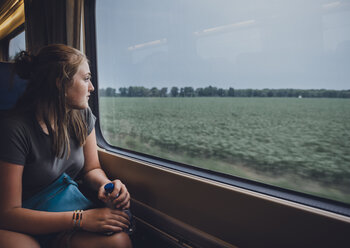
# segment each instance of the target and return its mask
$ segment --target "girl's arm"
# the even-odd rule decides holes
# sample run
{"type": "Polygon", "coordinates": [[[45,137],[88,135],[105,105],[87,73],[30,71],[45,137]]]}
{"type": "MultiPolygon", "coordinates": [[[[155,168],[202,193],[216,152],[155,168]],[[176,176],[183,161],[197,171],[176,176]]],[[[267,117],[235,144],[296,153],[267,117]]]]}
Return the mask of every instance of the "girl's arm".
{"type": "Polygon", "coordinates": [[[38,211],[22,208],[22,182],[23,166],[0,161],[0,229],[4,229],[9,230],[31,234],[42,234],[67,230],[73,227],[72,216],[72,212],[59,212],[55,213],[38,211]]]}
{"type": "Polygon", "coordinates": [[[107,204],[110,200],[116,208],[124,209],[129,208],[130,204],[130,196],[124,184],[119,180],[114,180],[113,182],[115,186],[114,190],[111,194],[107,196],[104,191],[104,185],[111,182],[101,168],[98,157],[96,139],[95,129],[94,128],[87,138],[86,142],[83,148],[85,160],[84,167],[84,181],[91,187],[98,192],[98,198],[107,204]]]}
{"type": "MultiPolygon", "coordinates": [[[[0,229],[11,230],[9,231],[20,232],[34,235],[37,234],[43,234],[59,232],[72,229],[74,226],[72,218],[73,216],[73,211],[63,212],[54,212],[38,211],[22,208],[22,182],[23,166],[0,161],[0,229]]],[[[91,209],[83,212],[82,227],[83,230],[94,232],[118,232],[123,230],[123,228],[127,228],[130,224],[128,219],[128,215],[120,211],[107,208],[101,208],[99,209],[91,209]]]]}

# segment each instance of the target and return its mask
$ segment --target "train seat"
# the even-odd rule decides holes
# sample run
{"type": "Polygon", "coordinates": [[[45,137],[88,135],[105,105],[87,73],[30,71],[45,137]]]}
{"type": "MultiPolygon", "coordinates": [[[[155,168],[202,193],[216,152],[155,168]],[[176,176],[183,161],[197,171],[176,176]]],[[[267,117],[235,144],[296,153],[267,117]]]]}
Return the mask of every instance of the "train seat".
{"type": "Polygon", "coordinates": [[[14,73],[12,69],[12,63],[10,62],[0,62],[0,117],[9,109],[11,109],[15,104],[18,99],[24,91],[26,87],[27,83],[27,80],[24,80],[14,73]]]}

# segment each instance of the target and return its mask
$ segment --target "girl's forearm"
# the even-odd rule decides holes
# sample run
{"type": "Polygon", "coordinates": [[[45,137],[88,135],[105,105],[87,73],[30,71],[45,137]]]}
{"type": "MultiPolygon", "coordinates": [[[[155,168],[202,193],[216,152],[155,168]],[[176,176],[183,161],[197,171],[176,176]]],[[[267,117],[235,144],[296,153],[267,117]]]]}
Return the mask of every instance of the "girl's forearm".
{"type": "Polygon", "coordinates": [[[84,182],[88,184],[90,187],[96,191],[98,191],[101,186],[110,182],[110,181],[103,170],[100,168],[95,168],[95,169],[88,171],[84,176],[84,182]]]}
{"type": "Polygon", "coordinates": [[[67,212],[53,212],[37,211],[29,209],[21,208],[14,208],[12,209],[1,213],[0,229],[4,229],[19,232],[35,235],[38,234],[45,234],[64,231],[69,230],[73,228],[73,211],[67,212]]]}

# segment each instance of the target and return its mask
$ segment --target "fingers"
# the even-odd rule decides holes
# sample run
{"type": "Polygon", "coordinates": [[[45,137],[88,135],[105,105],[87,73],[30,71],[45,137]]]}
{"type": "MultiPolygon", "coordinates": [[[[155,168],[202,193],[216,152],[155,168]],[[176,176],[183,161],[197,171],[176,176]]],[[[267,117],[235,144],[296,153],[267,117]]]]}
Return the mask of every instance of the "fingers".
{"type": "Polygon", "coordinates": [[[112,220],[116,220],[124,223],[128,225],[130,225],[128,213],[127,215],[125,212],[118,210],[112,210],[111,208],[111,212],[113,216],[112,220]]]}
{"type": "Polygon", "coordinates": [[[110,212],[113,215],[106,219],[105,226],[110,231],[115,231],[113,232],[122,231],[123,229],[127,229],[130,225],[129,218],[127,214],[121,211],[117,210],[110,210],[110,212]]]}
{"type": "Polygon", "coordinates": [[[124,194],[125,191],[127,191],[125,185],[119,180],[114,180],[113,182],[115,187],[114,188],[113,192],[110,195],[111,198],[114,199],[121,197],[119,196],[123,194],[124,194]]]}
{"type": "Polygon", "coordinates": [[[101,208],[97,209],[93,209],[84,211],[85,217],[84,215],[84,220],[82,224],[82,228],[87,231],[100,232],[104,232],[109,231],[118,232],[128,228],[130,225],[130,223],[128,215],[122,211],[114,209],[106,208],[101,208]]]}
{"type": "Polygon", "coordinates": [[[101,186],[98,192],[98,199],[104,202],[105,203],[107,203],[109,200],[109,196],[105,194],[104,186],[101,186]]]}
{"type": "Polygon", "coordinates": [[[104,189],[104,185],[100,187],[98,194],[98,198],[102,201],[107,204],[111,204],[113,206],[118,209],[126,209],[130,207],[130,195],[125,185],[119,180],[115,180],[113,181],[114,187],[114,189],[112,193],[108,194],[106,194],[104,189]]]}
{"type": "Polygon", "coordinates": [[[106,225],[104,226],[103,227],[103,231],[101,232],[119,232],[123,231],[123,228],[116,226],[110,225],[106,225]]]}
{"type": "MultiPolygon", "coordinates": [[[[121,194],[118,198],[113,201],[114,207],[115,205],[117,209],[125,209],[130,207],[130,195],[128,191],[122,193],[121,194]]],[[[126,188],[125,189],[126,191],[126,188]]]]}
{"type": "Polygon", "coordinates": [[[119,180],[114,180],[116,181],[113,181],[115,185],[114,191],[110,194],[110,198],[114,206],[118,209],[125,209],[129,207],[130,207],[130,195],[125,185],[119,180]]]}
{"type": "Polygon", "coordinates": [[[127,229],[130,225],[131,224],[127,224],[130,222],[124,223],[124,222],[113,219],[112,219],[108,221],[107,225],[118,227],[122,228],[123,229],[127,229]]]}
{"type": "Polygon", "coordinates": [[[98,195],[98,199],[106,203],[109,202],[113,202],[113,200],[119,196],[122,186],[122,184],[120,180],[116,180],[112,182],[114,186],[113,191],[114,192],[108,193],[105,190],[105,186],[107,185],[103,185],[99,188],[98,195]]]}

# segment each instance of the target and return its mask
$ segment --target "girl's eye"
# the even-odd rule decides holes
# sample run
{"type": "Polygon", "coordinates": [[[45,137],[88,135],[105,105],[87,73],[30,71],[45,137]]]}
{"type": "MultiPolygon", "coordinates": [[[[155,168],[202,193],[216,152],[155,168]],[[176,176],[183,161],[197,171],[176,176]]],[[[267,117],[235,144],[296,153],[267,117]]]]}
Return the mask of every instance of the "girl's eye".
{"type": "Polygon", "coordinates": [[[90,81],[91,77],[87,77],[86,76],[85,81],[90,81]]]}

